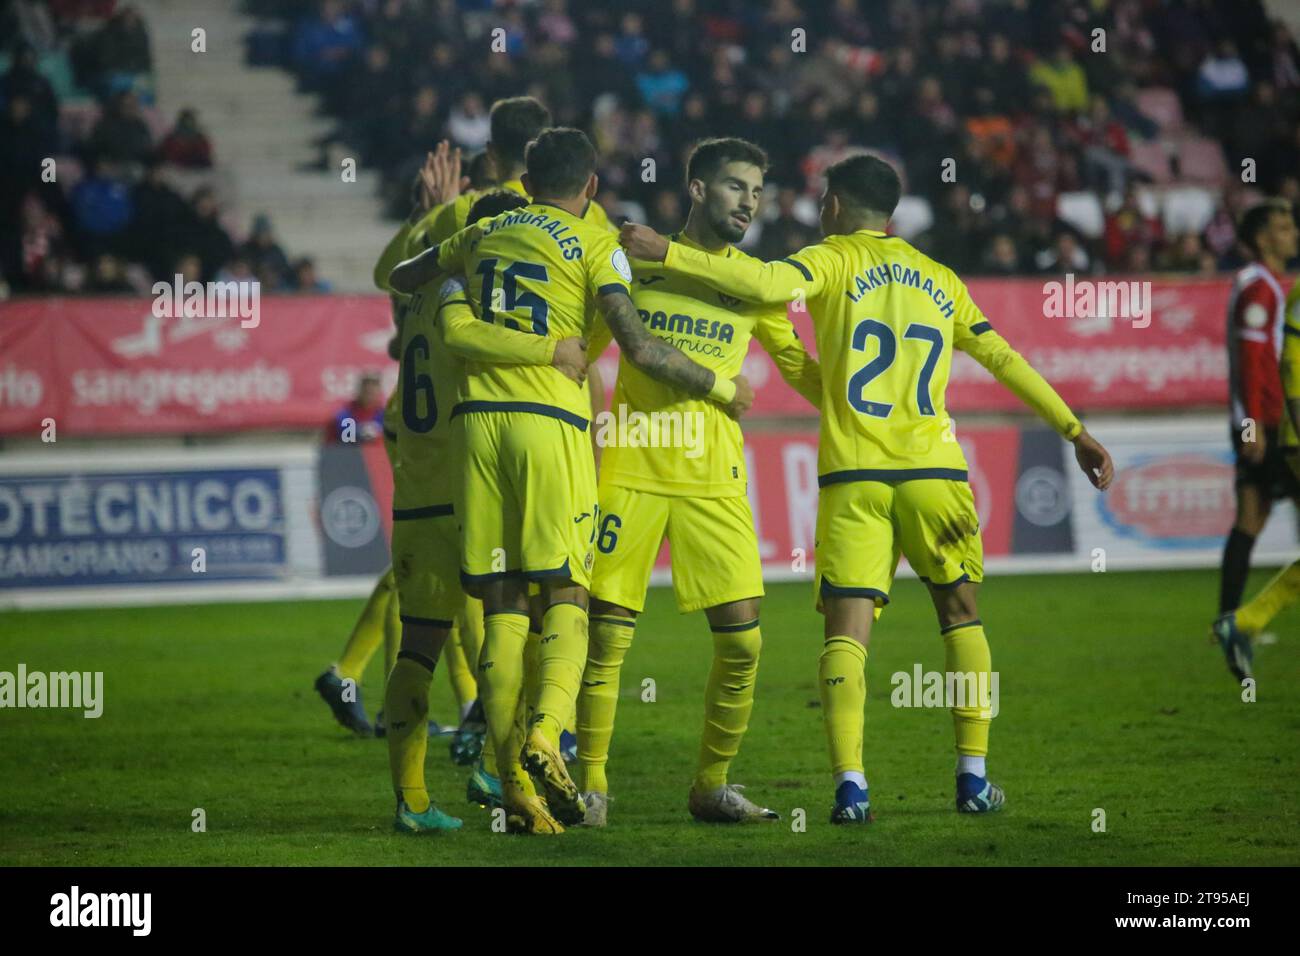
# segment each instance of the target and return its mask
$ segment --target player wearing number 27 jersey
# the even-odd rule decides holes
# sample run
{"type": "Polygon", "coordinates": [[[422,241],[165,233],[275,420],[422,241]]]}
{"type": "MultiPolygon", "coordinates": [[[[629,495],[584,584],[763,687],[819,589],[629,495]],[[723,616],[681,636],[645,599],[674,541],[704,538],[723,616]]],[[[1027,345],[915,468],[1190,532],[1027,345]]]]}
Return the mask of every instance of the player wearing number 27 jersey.
{"type": "Polygon", "coordinates": [[[976,699],[958,697],[953,710],[958,755],[957,808],[971,813],[999,809],[1005,797],[984,775],[989,726],[990,653],[974,599],[983,571],[979,526],[963,454],[953,435],[944,400],[954,347],[966,351],[1074,445],[1079,462],[1099,488],[1110,483],[1110,460],[1050,386],[996,333],[954,272],[884,231],[901,194],[897,173],[879,158],[858,155],[830,167],[822,209],[824,240],[772,264],[717,256],[657,237],[640,226],[624,226],[623,242],[634,257],[663,261],[666,270],[702,279],[727,294],[762,303],[786,302],[809,309],[814,326],[823,383],[819,460],[819,506],[816,551],[818,598],[825,610],[825,643],[819,664],[819,681],[836,789],[832,823],[865,822],[871,818],[861,754],[867,642],[872,624],[872,606],[888,603],[896,558],[900,550],[929,587],[945,644],[947,673],[967,675],[976,699]]]}

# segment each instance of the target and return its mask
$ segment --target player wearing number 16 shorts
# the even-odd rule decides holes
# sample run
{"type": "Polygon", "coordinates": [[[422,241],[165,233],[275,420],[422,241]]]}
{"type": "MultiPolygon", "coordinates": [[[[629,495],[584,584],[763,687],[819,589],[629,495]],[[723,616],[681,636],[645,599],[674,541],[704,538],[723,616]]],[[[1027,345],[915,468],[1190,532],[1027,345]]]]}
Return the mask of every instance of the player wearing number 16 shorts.
{"type": "MultiPolygon", "coordinates": [[[[814,325],[823,383],[819,457],[819,506],[816,551],[818,599],[825,613],[825,641],[819,664],[819,683],[836,788],[832,822],[865,822],[871,818],[862,757],[866,657],[874,607],[888,603],[899,550],[929,587],[945,646],[947,671],[976,688],[990,688],[990,651],[974,598],[983,570],[979,523],[960,446],[954,441],[944,399],[954,347],[971,355],[1075,446],[1077,461],[1097,487],[1106,488],[1113,474],[1109,457],[1039,374],[994,331],[954,272],[885,231],[902,188],[895,170],[877,158],[859,155],[830,166],[820,214],[824,240],[772,264],[715,255],[664,239],[643,226],[624,225],[622,242],[634,258],[662,261],[668,271],[699,278],[728,294],[759,303],[806,301],[814,325]]],[[[985,776],[990,706],[977,695],[953,707],[957,752],[957,809],[968,812],[997,810],[1005,797],[985,776]]]]}

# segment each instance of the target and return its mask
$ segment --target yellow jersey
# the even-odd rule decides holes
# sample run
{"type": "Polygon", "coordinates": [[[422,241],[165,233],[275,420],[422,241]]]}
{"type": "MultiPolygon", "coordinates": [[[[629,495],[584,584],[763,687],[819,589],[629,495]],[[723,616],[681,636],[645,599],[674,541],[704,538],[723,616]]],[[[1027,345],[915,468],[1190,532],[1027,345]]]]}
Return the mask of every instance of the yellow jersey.
{"type": "Polygon", "coordinates": [[[671,243],[663,267],[707,281],[720,291],[755,302],[791,304],[812,314],[823,381],[818,483],[823,486],[844,481],[937,478],[967,480],[967,465],[946,411],[945,398],[953,347],[966,351],[1067,439],[1082,430],[1070,409],[1032,367],[996,333],[953,271],[923,254],[902,239],[864,228],[848,235],[831,236],[782,260],[763,264],[747,258],[711,255],[677,242],[671,243]]]}
{"type": "Polygon", "coordinates": [[[1284,405],[1280,431],[1279,442],[1282,447],[1294,448],[1300,441],[1300,424],[1294,421],[1290,412],[1290,403],[1300,400],[1300,279],[1297,280],[1288,294],[1284,309],[1283,343],[1280,361],[1280,367],[1284,398],[1284,405]]]}
{"type": "MultiPolygon", "coordinates": [[[[466,226],[468,214],[474,203],[489,190],[469,190],[450,202],[434,207],[411,228],[404,247],[406,257],[411,257],[443,241],[466,226]]],[[[615,231],[606,213],[598,203],[590,202],[582,217],[586,222],[609,231],[615,231]]],[[[530,198],[524,189],[521,180],[516,178],[502,183],[496,187],[514,192],[525,198],[530,198]]]]}
{"type": "Polygon", "coordinates": [[[421,517],[421,512],[450,502],[461,454],[450,425],[451,415],[465,384],[464,354],[490,354],[502,361],[548,366],[554,354],[554,341],[492,327],[478,320],[470,305],[463,278],[455,276],[426,284],[404,300],[405,316],[402,323],[399,377],[394,394],[400,396],[395,415],[385,423],[395,436],[397,453],[394,464],[394,514],[415,509],[404,517],[421,517]]]}
{"type": "MultiPolygon", "coordinates": [[[[544,203],[534,203],[468,226],[437,246],[437,263],[444,272],[465,274],[473,310],[485,321],[509,329],[557,340],[575,336],[587,337],[597,296],[613,292],[627,293],[632,274],[628,261],[613,233],[593,225],[559,207],[544,203]]],[[[473,360],[467,364],[466,387],[458,411],[524,411],[556,417],[585,430],[591,413],[589,391],[549,365],[511,365],[473,360]]]]}
{"type": "MultiPolygon", "coordinates": [[[[391,288],[388,281],[393,268],[405,258],[405,251],[412,224],[404,221],[386,246],[375,266],[372,277],[376,287],[382,291],[389,293],[394,314],[394,319],[399,335],[406,306],[404,301],[406,297],[394,292],[391,288]]],[[[384,412],[384,437],[387,442],[396,442],[396,434],[391,424],[400,416],[400,389],[395,387],[386,401],[384,412]]],[[[390,460],[394,452],[389,448],[390,460]]]]}
{"type": "Polygon", "coordinates": [[[444,346],[438,317],[442,308],[457,301],[465,303],[463,283],[449,279],[440,285],[430,282],[405,299],[401,335],[399,378],[394,394],[401,396],[395,415],[385,415],[385,428],[396,434],[398,454],[393,467],[395,516],[418,517],[421,512],[451,503],[451,470],[457,461],[449,418],[457,396],[459,363],[444,346]]]}
{"type": "MultiPolygon", "coordinates": [[[[604,450],[601,466],[602,480],[627,488],[666,495],[700,497],[732,497],[746,494],[747,478],[741,428],[714,400],[689,396],[677,388],[654,379],[621,357],[609,415],[598,423],[596,439],[604,450]]],[[[725,380],[739,376],[752,336],[775,358],[783,377],[816,407],[821,401],[820,371],[800,343],[783,305],[755,306],[719,291],[702,280],[666,271],[660,263],[634,262],[633,301],[647,330],[725,380]]],[[[590,339],[589,356],[593,361],[608,344],[612,334],[602,320],[590,339]]],[[[729,245],[717,255],[727,258],[750,258],[743,252],[729,245]]],[[[702,248],[683,235],[672,238],[692,248],[702,248]]]]}

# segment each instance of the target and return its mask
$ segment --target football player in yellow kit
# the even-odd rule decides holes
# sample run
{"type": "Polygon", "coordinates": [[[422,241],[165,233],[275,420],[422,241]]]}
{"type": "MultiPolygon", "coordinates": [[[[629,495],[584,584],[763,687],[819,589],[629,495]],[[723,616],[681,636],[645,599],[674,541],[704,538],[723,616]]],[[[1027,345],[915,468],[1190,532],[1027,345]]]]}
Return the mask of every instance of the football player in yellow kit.
{"type": "MultiPolygon", "coordinates": [[[[585,807],[557,748],[562,726],[573,710],[587,651],[587,596],[598,515],[594,462],[587,436],[591,405],[587,389],[545,367],[475,362],[469,364],[465,394],[452,414],[463,420],[465,447],[462,523],[462,581],[484,595],[486,635],[479,663],[480,690],[502,777],[503,800],[511,826],[528,832],[554,833],[583,819],[585,807]],[[515,711],[522,684],[530,580],[540,585],[545,608],[538,666],[538,696],[525,741],[512,753],[515,711]],[[519,778],[525,768],[545,797],[528,795],[519,778]]],[[[398,291],[412,291],[444,272],[465,274],[471,306],[485,321],[547,338],[589,335],[593,310],[599,310],[631,364],[695,396],[708,396],[738,415],[752,403],[752,391],[743,380],[723,379],[646,330],[629,297],[630,267],[610,232],[585,220],[597,187],[595,150],[580,130],[557,128],[544,131],[528,146],[523,187],[534,199],[526,206],[474,224],[394,269],[390,281],[398,291]]]]}
{"type": "MultiPolygon", "coordinates": [[[[606,767],[618,698],[620,670],[642,611],[652,569],[663,539],[671,540],[673,590],[681,612],[704,611],[712,633],[713,661],[706,688],[703,739],[687,809],[696,819],[713,822],[776,820],[777,812],[752,803],[727,776],[747,727],[753,704],[760,649],[759,608],[763,587],[759,550],[749,498],[741,427],[717,405],[656,380],[621,360],[609,420],[631,421],[645,433],[626,442],[601,440],[605,426],[595,436],[604,449],[599,484],[599,522],[591,590],[590,643],[578,704],[579,782],[586,806],[586,826],[604,826],[608,811],[606,767]]],[[[770,353],[784,379],[816,407],[821,403],[820,370],[799,342],[784,306],[749,306],[712,288],[708,283],[649,265],[635,268],[631,294],[641,320],[654,336],[679,347],[724,378],[739,376],[752,336],[770,353]]],[[[731,244],[741,240],[758,209],[768,157],[747,140],[729,138],[706,140],[695,146],[687,162],[687,190],[692,203],[686,224],[674,240],[730,258],[747,258],[731,244]]],[[[594,360],[609,336],[596,333],[589,351],[594,360]]]]}
{"type": "MultiPolygon", "coordinates": [[[[836,788],[832,823],[867,822],[871,816],[862,758],[866,658],[874,607],[887,604],[899,550],[927,585],[937,614],[949,675],[970,675],[977,687],[989,688],[990,652],[975,600],[983,569],[979,524],[960,445],[953,439],[944,399],[954,347],[971,355],[1073,445],[1078,463],[1095,486],[1104,490],[1114,477],[1111,459],[1041,376],[993,330],[953,271],[919,252],[903,239],[885,233],[902,188],[894,168],[872,156],[855,156],[830,166],[820,213],[824,240],[779,261],[763,264],[745,258],[721,256],[665,239],[643,225],[624,225],[621,240],[633,258],[659,262],[670,272],[699,278],[725,293],[758,303],[806,303],[814,324],[823,385],[819,454],[819,498],[816,562],[817,593],[825,616],[819,683],[836,788]]],[[[999,810],[1006,797],[985,775],[990,714],[987,700],[975,700],[952,707],[957,747],[956,806],[962,813],[999,810]]]]}
{"type": "MultiPolygon", "coordinates": [[[[450,326],[458,324],[461,354],[491,354],[496,362],[549,367],[580,382],[586,371],[585,343],[576,336],[564,340],[540,337],[479,321],[470,309],[462,277],[453,277],[437,285],[431,282],[414,290],[407,300],[401,331],[399,390],[402,411],[391,424],[396,436],[397,455],[394,463],[395,503],[392,549],[394,575],[402,607],[402,645],[387,682],[385,710],[389,723],[388,744],[397,809],[394,826],[399,832],[418,833],[458,828],[461,822],[432,806],[423,778],[427,736],[423,731],[433,670],[450,635],[453,619],[466,603],[460,579],[459,519],[455,491],[462,462],[461,431],[451,420],[464,376],[462,364],[449,348],[450,326]]],[[[490,213],[490,198],[476,205],[490,213]]]]}

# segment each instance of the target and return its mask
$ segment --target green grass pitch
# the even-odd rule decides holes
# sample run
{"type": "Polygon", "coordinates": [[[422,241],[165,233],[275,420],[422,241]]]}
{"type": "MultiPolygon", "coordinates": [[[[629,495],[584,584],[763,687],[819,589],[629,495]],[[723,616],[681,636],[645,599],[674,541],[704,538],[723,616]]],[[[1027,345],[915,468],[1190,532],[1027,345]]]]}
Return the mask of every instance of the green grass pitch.
{"type": "MultiPolygon", "coordinates": [[[[1273,624],[1280,640],[1257,651],[1258,701],[1245,704],[1206,634],[1218,575],[1199,571],[997,577],[983,587],[981,610],[1001,678],[1001,712],[993,724],[990,774],[1009,794],[1007,811],[991,817],[958,816],[953,810],[951,722],[947,711],[890,707],[891,673],[942,669],[944,652],[921,584],[902,580],[872,640],[866,725],[867,769],[877,821],[869,827],[836,828],[826,823],[831,792],[815,676],[821,626],[807,585],[771,585],[762,612],[764,647],[755,714],[731,778],[784,815],[780,824],[727,827],[694,824],[684,808],[697,750],[710,641],[703,615],[679,617],[668,590],[654,590],[626,666],[610,770],[613,801],[608,829],[541,840],[493,833],[488,813],[463,802],[465,772],[447,761],[445,740],[431,740],[427,771],[435,801],[466,819],[463,831],[428,839],[393,835],[386,751],[382,741],[355,739],[335,725],[310,685],[337,654],[361,602],[340,601],[0,614],[0,670],[103,670],[105,709],[98,721],[57,710],[0,710],[0,865],[623,865],[1300,864],[1300,820],[1295,773],[1300,763],[1300,613],[1293,609],[1273,624]],[[648,676],[656,681],[656,702],[641,702],[640,684],[648,676]],[[191,832],[193,809],[206,811],[207,833],[191,832]],[[794,809],[806,810],[806,831],[791,828],[794,809]],[[1093,832],[1095,809],[1105,810],[1105,832],[1093,832]]],[[[454,710],[444,674],[436,675],[433,713],[448,722],[454,710]]],[[[380,703],[378,659],[362,685],[370,712],[380,703]]]]}

